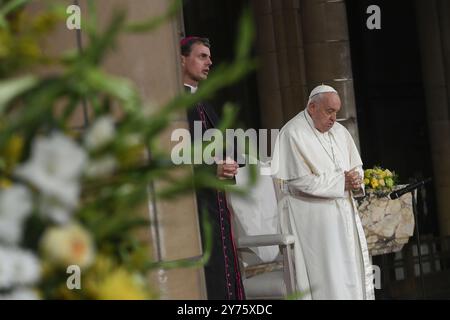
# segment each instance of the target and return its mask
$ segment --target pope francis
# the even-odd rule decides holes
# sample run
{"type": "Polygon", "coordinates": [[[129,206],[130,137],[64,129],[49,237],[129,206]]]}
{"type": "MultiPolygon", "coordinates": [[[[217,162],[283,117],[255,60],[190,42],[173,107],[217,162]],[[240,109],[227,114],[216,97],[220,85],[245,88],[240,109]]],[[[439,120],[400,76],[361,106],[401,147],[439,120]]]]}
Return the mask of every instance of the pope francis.
{"type": "Polygon", "coordinates": [[[295,246],[295,262],[297,289],[306,299],[374,299],[373,274],[365,236],[353,197],[357,193],[363,192],[362,178],[363,174],[361,159],[351,135],[342,125],[336,122],[336,115],[342,106],[337,90],[325,84],[312,89],[306,109],[289,121],[281,130],[277,138],[272,158],[272,175],[281,181],[282,197],[279,204],[285,218],[282,225],[295,235],[298,242],[295,246]]]}

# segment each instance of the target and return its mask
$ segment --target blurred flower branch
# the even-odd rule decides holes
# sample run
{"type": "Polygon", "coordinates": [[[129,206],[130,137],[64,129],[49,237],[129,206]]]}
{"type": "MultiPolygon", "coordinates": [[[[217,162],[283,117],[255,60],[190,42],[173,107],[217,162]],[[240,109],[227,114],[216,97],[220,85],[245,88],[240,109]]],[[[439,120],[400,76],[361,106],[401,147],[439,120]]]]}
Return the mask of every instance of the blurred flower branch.
{"type": "MultiPolygon", "coordinates": [[[[184,267],[197,266],[207,259],[208,251],[201,262],[156,263],[152,261],[148,241],[138,233],[149,226],[148,219],[136,213],[139,206],[149,200],[148,185],[154,181],[165,181],[167,186],[156,193],[160,199],[171,198],[191,190],[194,186],[224,188],[223,184],[205,171],[192,177],[192,169],[174,177],[175,166],[159,145],[160,134],[168,127],[173,114],[213,95],[216,91],[237,81],[255,68],[255,63],[249,57],[253,34],[252,24],[248,12],[242,17],[236,51],[236,58],[231,64],[219,66],[194,96],[183,93],[150,114],[133,83],[126,79],[110,75],[102,69],[101,63],[115,45],[117,38],[123,33],[150,32],[179,11],[181,1],[174,1],[165,15],[138,23],[127,22],[125,12],[116,10],[104,31],[97,30],[95,1],[88,1],[90,16],[85,25],[89,40],[82,52],[70,52],[59,57],[46,57],[41,42],[48,40],[50,33],[64,18],[64,8],[56,1],[46,1],[48,8],[39,15],[30,17],[26,10],[27,0],[2,0],[0,4],[0,298],[146,299],[156,297],[145,279],[147,270],[156,267],[184,267]],[[70,126],[70,119],[84,101],[92,108],[93,121],[80,130],[70,126]],[[83,273],[83,290],[68,290],[66,268],[70,265],[78,265],[83,273]],[[58,71],[42,76],[34,72],[48,66],[56,66],[58,71]],[[120,119],[113,118],[112,108],[119,106],[122,112],[120,119]]],[[[234,111],[227,109],[223,127],[230,126],[234,117],[234,111]]]]}

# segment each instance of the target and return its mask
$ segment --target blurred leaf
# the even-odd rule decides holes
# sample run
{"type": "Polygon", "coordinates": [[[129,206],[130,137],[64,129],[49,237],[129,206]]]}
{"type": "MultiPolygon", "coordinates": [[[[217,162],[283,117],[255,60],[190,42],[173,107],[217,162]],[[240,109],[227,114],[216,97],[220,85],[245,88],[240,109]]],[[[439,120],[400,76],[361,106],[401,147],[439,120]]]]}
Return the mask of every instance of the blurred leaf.
{"type": "Polygon", "coordinates": [[[31,75],[27,75],[27,76],[5,80],[0,82],[0,113],[2,113],[4,109],[11,101],[17,97],[30,89],[36,85],[39,81],[37,77],[31,75]]]}
{"type": "MultiPolygon", "coordinates": [[[[111,75],[102,70],[102,64],[106,56],[114,48],[121,33],[126,32],[134,33],[152,30],[177,14],[182,6],[182,0],[172,1],[169,9],[163,16],[139,22],[126,23],[125,11],[115,11],[105,29],[100,30],[97,25],[96,4],[94,0],[87,0],[89,19],[82,19],[83,30],[88,36],[87,46],[80,52],[73,52],[65,60],[59,56],[50,62],[63,62],[57,72],[43,76],[24,76],[17,78],[10,78],[32,66],[46,66],[38,39],[41,34],[47,36],[49,28],[55,17],[65,17],[64,5],[52,0],[54,16],[49,10],[28,24],[25,15],[6,19],[5,16],[29,1],[12,0],[0,8],[0,21],[11,28],[0,29],[0,77],[7,76],[9,80],[0,82],[0,119],[2,127],[0,131],[0,147],[5,146],[12,135],[19,132],[25,140],[23,159],[27,159],[37,136],[46,135],[53,131],[61,131],[82,144],[83,135],[71,126],[70,119],[77,111],[77,107],[85,100],[94,111],[94,117],[111,114],[115,108],[120,108],[124,116],[117,123],[114,139],[104,148],[89,153],[89,160],[96,160],[104,156],[112,156],[118,164],[111,174],[93,178],[82,177],[82,197],[74,217],[84,225],[93,235],[99,254],[109,254],[108,258],[123,267],[135,270],[135,266],[142,263],[148,268],[162,268],[201,267],[209,260],[212,242],[212,230],[205,210],[201,214],[204,226],[205,254],[197,259],[150,263],[145,260],[145,249],[136,238],[138,230],[148,228],[149,220],[136,215],[136,210],[148,201],[148,185],[156,181],[167,187],[158,189],[159,199],[171,199],[195,188],[225,189],[228,182],[217,179],[211,169],[201,170],[193,177],[191,168],[181,174],[161,146],[161,134],[171,122],[175,113],[193,106],[200,101],[213,97],[217,91],[238,81],[255,69],[257,63],[249,57],[254,32],[249,12],[244,15],[241,21],[235,61],[217,67],[194,95],[182,93],[164,106],[158,106],[152,115],[145,112],[136,86],[128,79],[111,75]],[[125,137],[139,134],[139,144],[134,148],[125,142],[125,137]],[[149,148],[149,159],[140,156],[145,147],[149,148]],[[61,113],[57,114],[54,107],[62,107],[61,113]],[[17,29],[19,33],[11,32],[17,29]]],[[[71,295],[59,290],[65,286],[66,275],[54,272],[45,277],[40,287],[45,297],[87,298],[85,294],[71,295]]],[[[27,221],[24,245],[35,248],[49,222],[36,213],[27,221]]],[[[232,127],[236,115],[236,109],[226,103],[220,128],[232,127]]],[[[244,193],[246,188],[232,190],[244,193]]]]}
{"type": "Polygon", "coordinates": [[[236,120],[237,114],[238,116],[238,111],[237,107],[233,104],[228,102],[227,104],[226,102],[223,108],[223,114],[220,122],[218,126],[218,128],[222,133],[225,138],[226,131],[224,131],[228,128],[232,128],[236,120]]]}
{"type": "Polygon", "coordinates": [[[255,33],[253,21],[250,11],[247,8],[243,13],[240,20],[240,25],[238,33],[239,37],[236,46],[236,60],[246,59],[249,55],[253,42],[254,35],[255,33]]]}
{"type": "Polygon", "coordinates": [[[7,1],[4,5],[0,7],[0,28],[7,28],[8,26],[6,16],[15,10],[23,6],[27,3],[31,1],[32,0],[10,0],[12,1],[7,1]]]}
{"type": "Polygon", "coordinates": [[[114,46],[125,20],[125,14],[123,11],[119,11],[115,10],[113,16],[106,30],[103,34],[100,34],[94,38],[91,38],[88,46],[84,49],[82,54],[78,60],[76,60],[78,67],[95,66],[99,64],[104,58],[109,49],[110,49],[114,46]]]}
{"type": "Polygon", "coordinates": [[[89,88],[89,90],[105,93],[120,100],[121,100],[123,109],[127,112],[131,112],[137,109],[138,105],[140,105],[140,100],[139,95],[132,83],[128,80],[121,78],[115,77],[108,75],[97,69],[91,69],[85,70],[84,77],[86,83],[83,84],[89,88]]]}
{"type": "Polygon", "coordinates": [[[6,16],[6,15],[20,7],[31,1],[32,0],[10,0],[12,1],[8,1],[1,7],[0,8],[0,15],[6,16]]]}

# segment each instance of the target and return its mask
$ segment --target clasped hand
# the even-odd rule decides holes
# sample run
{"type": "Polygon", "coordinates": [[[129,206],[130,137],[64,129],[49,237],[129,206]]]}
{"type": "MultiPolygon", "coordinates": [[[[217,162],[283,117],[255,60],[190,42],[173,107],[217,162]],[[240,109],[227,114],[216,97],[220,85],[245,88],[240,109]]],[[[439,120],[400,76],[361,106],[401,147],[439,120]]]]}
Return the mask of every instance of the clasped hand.
{"type": "Polygon", "coordinates": [[[227,157],[225,161],[221,160],[216,160],[217,168],[217,177],[219,177],[219,179],[231,179],[237,174],[238,164],[238,163],[229,157],[227,157]]]}
{"type": "Polygon", "coordinates": [[[362,182],[362,178],[358,171],[357,172],[354,168],[352,170],[344,172],[345,178],[345,190],[356,190],[360,189],[362,182]]]}

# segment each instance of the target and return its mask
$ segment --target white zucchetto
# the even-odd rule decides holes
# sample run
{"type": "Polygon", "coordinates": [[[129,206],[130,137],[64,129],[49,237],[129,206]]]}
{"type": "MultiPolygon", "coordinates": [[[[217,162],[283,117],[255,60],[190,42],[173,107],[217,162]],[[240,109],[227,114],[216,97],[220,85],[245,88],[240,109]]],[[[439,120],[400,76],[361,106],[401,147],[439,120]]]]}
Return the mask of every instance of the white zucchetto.
{"type": "Polygon", "coordinates": [[[315,87],[311,92],[309,96],[308,103],[307,101],[306,107],[310,104],[312,97],[318,94],[323,93],[334,93],[338,94],[336,90],[332,87],[327,85],[322,84],[320,85],[315,87]]]}
{"type": "Polygon", "coordinates": [[[311,92],[309,96],[309,100],[310,99],[314,96],[321,93],[332,92],[337,93],[337,92],[333,87],[326,85],[322,85],[316,86],[311,92]]]}

